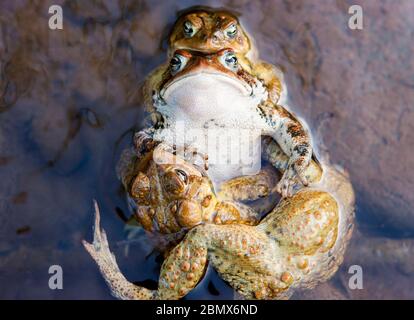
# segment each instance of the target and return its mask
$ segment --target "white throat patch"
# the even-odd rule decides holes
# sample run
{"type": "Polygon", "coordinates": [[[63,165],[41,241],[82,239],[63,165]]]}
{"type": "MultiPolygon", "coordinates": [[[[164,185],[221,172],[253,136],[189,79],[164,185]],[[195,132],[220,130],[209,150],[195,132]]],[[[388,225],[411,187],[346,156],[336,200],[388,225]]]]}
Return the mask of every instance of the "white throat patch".
{"type": "Polygon", "coordinates": [[[156,108],[166,119],[166,128],[157,132],[155,138],[171,145],[189,145],[209,156],[209,168],[208,173],[213,182],[218,183],[242,174],[254,174],[260,169],[261,159],[260,139],[264,122],[257,110],[257,106],[267,98],[267,91],[259,80],[251,87],[229,77],[215,73],[201,73],[185,77],[160,92],[161,100],[158,95],[154,95],[154,104],[156,108]]]}

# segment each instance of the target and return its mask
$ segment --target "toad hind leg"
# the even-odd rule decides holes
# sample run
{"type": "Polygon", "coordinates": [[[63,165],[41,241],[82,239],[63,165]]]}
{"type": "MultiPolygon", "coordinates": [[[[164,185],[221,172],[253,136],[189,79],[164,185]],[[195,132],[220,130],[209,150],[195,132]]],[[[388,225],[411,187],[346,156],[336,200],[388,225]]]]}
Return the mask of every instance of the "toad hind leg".
{"type": "Polygon", "coordinates": [[[123,275],[119,268],[114,255],[110,250],[106,234],[104,230],[100,228],[100,215],[97,203],[95,201],[95,216],[94,235],[93,244],[89,243],[84,240],[82,242],[85,248],[97,264],[103,277],[110,288],[112,295],[118,299],[129,300],[175,299],[178,299],[182,297],[195,287],[199,279],[203,276],[206,265],[207,249],[201,242],[195,245],[195,239],[191,238],[184,240],[172,250],[162,265],[158,290],[151,290],[135,285],[127,280],[123,275]]]}
{"type": "Polygon", "coordinates": [[[295,288],[311,288],[319,282],[327,279],[337,270],[337,255],[333,252],[329,253],[337,241],[339,217],[338,205],[334,197],[324,191],[305,189],[284,200],[257,226],[251,226],[240,224],[219,225],[209,224],[200,225],[190,230],[184,239],[172,252],[163,265],[159,285],[159,297],[163,299],[179,298],[188,293],[203,275],[207,259],[225,281],[229,282],[232,287],[245,297],[251,299],[279,299],[288,298],[295,288]]]}
{"type": "Polygon", "coordinates": [[[167,258],[162,265],[161,270],[158,287],[158,299],[178,299],[184,296],[193,289],[204,275],[207,264],[208,237],[197,232],[198,227],[194,227],[186,236],[169,254],[167,258]]]}
{"type": "Polygon", "coordinates": [[[281,298],[290,296],[290,286],[293,280],[291,274],[286,272],[285,258],[284,254],[273,239],[271,239],[264,233],[251,226],[230,224],[226,225],[204,224],[193,228],[173,251],[162,268],[159,286],[159,298],[164,299],[178,298],[188,293],[197,283],[204,273],[206,258],[225,281],[229,282],[232,287],[247,298],[281,298]],[[173,286],[169,283],[175,275],[173,286]]]}
{"type": "Polygon", "coordinates": [[[288,290],[289,285],[275,279],[274,270],[278,264],[277,260],[279,255],[272,240],[263,233],[255,231],[255,227],[243,225],[226,225],[204,224],[196,227],[189,231],[185,238],[173,249],[162,267],[159,283],[158,298],[163,299],[174,299],[181,298],[195,287],[204,274],[208,259],[224,280],[228,281],[238,292],[250,298],[259,298],[264,286],[269,287],[280,295],[280,291],[288,290]]]}
{"type": "Polygon", "coordinates": [[[110,288],[112,295],[118,299],[131,300],[154,299],[156,296],[155,291],[134,285],[125,278],[119,268],[114,255],[110,250],[106,234],[104,230],[100,228],[100,215],[97,203],[94,200],[95,211],[94,238],[92,244],[87,242],[84,239],[82,242],[85,248],[95,261],[99,268],[102,275],[110,288]]]}

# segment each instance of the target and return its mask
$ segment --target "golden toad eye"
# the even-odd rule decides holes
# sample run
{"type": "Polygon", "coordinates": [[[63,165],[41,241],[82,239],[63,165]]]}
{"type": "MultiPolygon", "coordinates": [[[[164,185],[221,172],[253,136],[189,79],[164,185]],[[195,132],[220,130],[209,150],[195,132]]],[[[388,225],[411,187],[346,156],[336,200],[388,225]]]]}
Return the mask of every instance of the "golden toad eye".
{"type": "Polygon", "coordinates": [[[170,62],[170,70],[172,75],[174,75],[176,74],[184,68],[188,60],[189,59],[179,54],[175,54],[172,58],[170,62]]]}
{"type": "Polygon", "coordinates": [[[227,51],[221,56],[219,61],[222,64],[228,69],[235,72],[238,70],[238,60],[234,52],[232,51],[227,51]]]}
{"type": "Polygon", "coordinates": [[[183,181],[184,183],[188,183],[188,176],[186,172],[180,169],[176,169],[175,172],[182,182],[183,181]]]}
{"type": "Polygon", "coordinates": [[[237,35],[237,30],[238,32],[236,24],[231,24],[225,31],[226,36],[232,39],[237,35]]]}
{"type": "Polygon", "coordinates": [[[183,30],[185,37],[190,38],[195,34],[196,30],[192,23],[190,21],[186,21],[183,26],[183,30]]]}

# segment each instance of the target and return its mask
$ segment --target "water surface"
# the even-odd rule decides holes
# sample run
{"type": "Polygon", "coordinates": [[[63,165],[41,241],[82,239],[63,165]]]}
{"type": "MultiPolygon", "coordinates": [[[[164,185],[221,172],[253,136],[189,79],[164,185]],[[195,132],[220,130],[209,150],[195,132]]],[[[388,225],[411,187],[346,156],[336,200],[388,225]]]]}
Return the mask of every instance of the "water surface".
{"type": "MultiPolygon", "coordinates": [[[[349,1],[311,1],[195,1],[57,1],[62,4],[64,15],[64,30],[54,31],[48,29],[48,7],[56,1],[22,1],[0,2],[0,273],[1,299],[111,299],[110,294],[95,264],[80,244],[82,239],[92,240],[92,199],[98,199],[102,214],[102,224],[108,234],[111,246],[126,277],[132,281],[157,281],[160,261],[143,237],[131,244],[126,254],[123,214],[128,215],[124,194],[115,173],[115,165],[121,150],[131,143],[132,132],[140,128],[143,117],[140,87],[146,75],[166,58],[166,36],[179,11],[197,4],[221,7],[238,12],[242,21],[253,36],[262,58],[281,67],[285,72],[291,104],[297,113],[307,121],[319,145],[327,148],[333,161],[349,170],[358,194],[358,216],[364,235],[411,239],[414,229],[411,215],[397,215],[390,223],[388,203],[412,214],[412,197],[406,191],[413,181],[411,173],[406,177],[408,182],[387,170],[385,163],[394,163],[395,172],[406,172],[403,168],[412,168],[412,158],[399,151],[398,142],[413,141],[408,120],[413,114],[409,102],[413,82],[410,63],[405,63],[411,54],[405,44],[413,34],[412,14],[408,0],[395,5],[383,0],[377,9],[373,1],[366,1],[367,29],[358,34],[352,34],[347,27],[349,1]],[[381,101],[388,101],[379,92],[388,87],[397,97],[391,107],[395,109],[386,126],[374,116],[383,111],[381,101]],[[52,291],[48,286],[48,267],[55,264],[62,266],[64,273],[64,289],[52,291]],[[390,17],[392,7],[407,33],[399,32],[401,26],[390,17]],[[394,183],[392,198],[382,191],[382,186],[394,183]],[[402,64],[393,63],[394,54],[388,45],[390,40],[402,64]],[[398,121],[400,125],[392,135],[385,128],[398,121]],[[370,158],[372,153],[380,154],[384,150],[387,158],[370,158]],[[393,115],[402,113],[400,105],[405,105],[404,114],[397,120],[393,115]],[[379,65],[391,67],[378,75],[379,65]],[[374,137],[366,143],[361,142],[362,137],[374,137]],[[401,43],[394,35],[396,31],[402,39],[401,43]]],[[[351,250],[347,256],[344,266],[330,283],[347,298],[414,298],[412,270],[400,272],[396,265],[371,270],[367,276],[367,290],[357,293],[346,288],[348,265],[365,262],[351,250]]],[[[233,291],[211,269],[200,286],[186,297],[209,299],[233,298],[233,291]]],[[[322,289],[315,297],[335,298],[331,291],[322,289]]]]}

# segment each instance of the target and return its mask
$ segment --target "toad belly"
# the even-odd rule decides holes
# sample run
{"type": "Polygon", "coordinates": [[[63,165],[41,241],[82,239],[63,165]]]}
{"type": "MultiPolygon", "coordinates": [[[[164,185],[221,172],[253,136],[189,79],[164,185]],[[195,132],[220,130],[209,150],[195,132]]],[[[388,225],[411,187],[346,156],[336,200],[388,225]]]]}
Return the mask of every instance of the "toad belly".
{"type": "Polygon", "coordinates": [[[158,111],[167,117],[168,127],[156,133],[156,139],[178,146],[189,145],[195,148],[202,153],[208,155],[209,168],[208,173],[214,183],[220,183],[226,180],[242,175],[254,174],[258,172],[261,163],[260,140],[264,123],[257,111],[257,105],[267,98],[267,94],[260,82],[252,86],[224,74],[207,69],[203,71],[186,75],[171,83],[159,92],[163,102],[156,106],[158,111]]]}
{"type": "MultiPolygon", "coordinates": [[[[194,126],[193,122],[177,122],[174,126],[157,132],[155,139],[165,141],[170,145],[174,145],[179,146],[188,145],[195,149],[199,152],[208,156],[208,175],[214,183],[219,184],[229,179],[243,175],[250,175],[255,174],[260,170],[261,162],[261,130],[251,128],[233,127],[223,127],[212,125],[207,128],[194,126]]],[[[202,159],[194,159],[199,161],[202,159]]]]}

